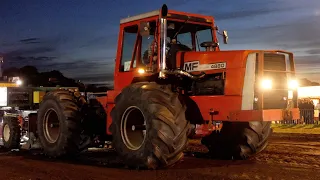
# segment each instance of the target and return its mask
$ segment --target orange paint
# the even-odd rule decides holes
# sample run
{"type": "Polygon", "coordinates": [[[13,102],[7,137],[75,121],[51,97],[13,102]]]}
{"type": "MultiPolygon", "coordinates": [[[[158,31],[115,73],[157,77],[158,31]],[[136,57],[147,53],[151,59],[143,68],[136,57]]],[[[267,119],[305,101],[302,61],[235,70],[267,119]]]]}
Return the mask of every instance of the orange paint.
{"type": "MultiPolygon", "coordinates": [[[[194,50],[190,52],[178,52],[176,56],[176,66],[181,68],[183,68],[185,62],[198,61],[202,64],[209,64],[213,63],[226,62],[227,64],[225,69],[209,70],[206,71],[207,74],[218,73],[226,73],[224,95],[210,96],[192,96],[190,97],[197,105],[201,113],[203,120],[207,121],[213,119],[213,120],[226,121],[276,121],[284,119],[284,110],[280,109],[264,110],[241,110],[242,102],[242,92],[244,84],[244,79],[246,70],[247,58],[249,54],[254,52],[261,53],[264,51],[256,50],[246,50],[220,51],[219,46],[213,51],[195,52],[194,50]],[[213,110],[219,112],[219,114],[212,116],[208,113],[213,110]]],[[[114,100],[121,90],[132,83],[132,82],[135,77],[146,76],[152,75],[147,73],[141,74],[138,73],[138,68],[141,63],[141,37],[137,36],[132,54],[137,53],[136,56],[136,68],[133,68],[133,56],[132,56],[130,70],[126,72],[120,72],[120,68],[122,56],[122,49],[124,38],[124,29],[130,26],[137,25],[140,29],[140,23],[143,21],[156,21],[157,27],[160,27],[160,23],[159,21],[160,15],[153,15],[151,16],[120,24],[120,25],[114,75],[114,90],[108,91],[107,94],[107,98],[101,99],[98,101],[108,106],[104,109],[107,113],[107,134],[111,134],[109,128],[112,123],[112,119],[110,113],[115,104],[114,100]]],[[[212,29],[212,39],[214,42],[218,42],[217,37],[217,30],[216,30],[213,17],[169,10],[167,19],[177,21],[183,22],[186,20],[178,19],[174,19],[174,15],[183,15],[190,16],[194,18],[202,18],[202,22],[197,22],[193,21],[192,23],[197,24],[206,25],[212,29]]],[[[155,38],[158,42],[157,46],[158,48],[157,65],[160,61],[160,30],[157,28],[155,38]]],[[[258,77],[263,75],[263,59],[259,53],[258,62],[259,60],[259,68],[258,77]]],[[[299,119],[299,111],[296,109],[290,109],[293,119],[299,119]]],[[[293,61],[293,57],[292,53],[287,52],[290,57],[292,66],[290,70],[295,71],[295,67],[293,61]]],[[[192,44],[194,49],[196,42],[194,34],[191,34],[192,44]]],[[[269,50],[263,52],[278,52],[278,50],[269,50]]],[[[196,74],[200,72],[192,72],[196,74]]],[[[259,99],[262,99],[259,95],[259,99]]]]}

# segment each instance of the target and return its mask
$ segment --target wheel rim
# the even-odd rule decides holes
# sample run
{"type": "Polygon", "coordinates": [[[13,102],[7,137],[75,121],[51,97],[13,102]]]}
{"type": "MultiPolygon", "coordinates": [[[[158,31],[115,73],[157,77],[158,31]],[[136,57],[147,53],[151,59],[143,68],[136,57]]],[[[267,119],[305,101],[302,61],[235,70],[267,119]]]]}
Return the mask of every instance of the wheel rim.
{"type": "Polygon", "coordinates": [[[127,147],[128,149],[132,150],[136,150],[140,149],[143,144],[145,140],[146,134],[146,125],[145,118],[143,113],[139,108],[135,106],[130,106],[132,107],[127,108],[122,117],[121,122],[121,136],[124,143],[127,147]]]}
{"type": "Polygon", "coordinates": [[[54,109],[50,109],[46,112],[44,120],[44,133],[46,138],[48,142],[53,143],[54,143],[58,140],[60,132],[60,127],[59,118],[55,110],[54,109]]]}
{"type": "Polygon", "coordinates": [[[3,137],[4,141],[8,142],[7,141],[9,140],[10,136],[10,129],[8,124],[5,124],[4,128],[3,129],[3,137]]]}

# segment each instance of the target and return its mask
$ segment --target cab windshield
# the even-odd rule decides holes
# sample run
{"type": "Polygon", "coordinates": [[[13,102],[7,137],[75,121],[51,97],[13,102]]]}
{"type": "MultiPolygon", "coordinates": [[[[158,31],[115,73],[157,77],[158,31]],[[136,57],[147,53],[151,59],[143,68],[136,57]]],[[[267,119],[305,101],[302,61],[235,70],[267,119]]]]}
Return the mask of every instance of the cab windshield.
{"type": "Polygon", "coordinates": [[[190,48],[191,50],[196,51],[204,51],[207,49],[205,48],[200,46],[201,43],[206,42],[213,42],[212,30],[211,26],[200,25],[198,24],[186,22],[180,22],[168,20],[167,35],[167,40],[171,43],[178,43],[186,46],[190,48]]]}

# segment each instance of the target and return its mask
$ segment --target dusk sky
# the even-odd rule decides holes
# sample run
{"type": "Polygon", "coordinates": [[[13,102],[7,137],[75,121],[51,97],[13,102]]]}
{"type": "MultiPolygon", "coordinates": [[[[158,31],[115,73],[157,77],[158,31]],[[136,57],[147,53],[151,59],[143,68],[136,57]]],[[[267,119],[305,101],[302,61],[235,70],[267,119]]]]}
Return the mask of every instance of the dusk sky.
{"type": "Polygon", "coordinates": [[[126,17],[154,10],[159,9],[163,3],[167,4],[169,9],[215,16],[216,22],[219,28],[228,30],[229,44],[225,45],[221,44],[221,49],[281,49],[295,52],[298,77],[305,77],[313,81],[320,82],[320,0],[314,0],[256,0],[166,0],[148,0],[137,0],[133,1],[125,0],[1,0],[0,7],[0,54],[5,55],[6,67],[15,66],[34,65],[41,71],[60,70],[65,76],[80,79],[86,82],[112,82],[114,63],[120,19],[126,17]]]}

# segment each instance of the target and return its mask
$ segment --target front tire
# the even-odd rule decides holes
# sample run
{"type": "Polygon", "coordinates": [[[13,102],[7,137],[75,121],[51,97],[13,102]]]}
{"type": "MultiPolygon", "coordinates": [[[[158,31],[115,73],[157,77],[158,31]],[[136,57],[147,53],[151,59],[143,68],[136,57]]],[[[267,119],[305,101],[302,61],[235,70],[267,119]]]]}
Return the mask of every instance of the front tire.
{"type": "Polygon", "coordinates": [[[268,144],[268,138],[271,134],[272,131],[271,126],[271,122],[264,122],[256,121],[254,122],[225,122],[220,132],[212,132],[212,134],[202,139],[202,143],[209,149],[209,155],[214,158],[221,159],[228,159],[243,160],[252,157],[260,152],[266,148],[268,144]]]}
{"type": "Polygon", "coordinates": [[[189,124],[185,117],[186,106],[180,102],[178,94],[171,91],[170,87],[165,85],[162,86],[155,83],[137,83],[131,85],[123,90],[121,94],[119,94],[115,100],[115,106],[111,113],[113,121],[111,129],[113,137],[113,145],[120,156],[129,167],[154,169],[173,165],[183,158],[183,151],[187,143],[187,135],[189,128],[189,124]]]}

